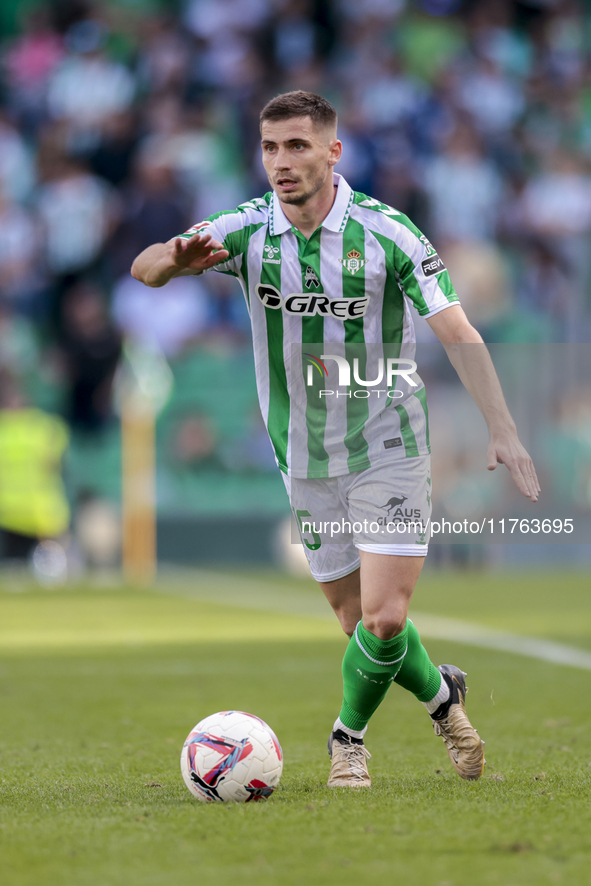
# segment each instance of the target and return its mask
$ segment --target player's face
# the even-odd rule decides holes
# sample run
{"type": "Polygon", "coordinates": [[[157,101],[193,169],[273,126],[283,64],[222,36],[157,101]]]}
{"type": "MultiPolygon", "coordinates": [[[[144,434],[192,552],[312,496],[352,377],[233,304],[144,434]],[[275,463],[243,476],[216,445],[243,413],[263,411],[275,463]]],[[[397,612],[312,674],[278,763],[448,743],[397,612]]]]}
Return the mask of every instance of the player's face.
{"type": "Polygon", "coordinates": [[[261,132],[263,163],[271,185],[282,203],[303,206],[329,182],[332,186],[332,169],[341,157],[341,144],[330,129],[314,126],[310,117],[297,117],[279,121],[264,121],[261,132]]]}

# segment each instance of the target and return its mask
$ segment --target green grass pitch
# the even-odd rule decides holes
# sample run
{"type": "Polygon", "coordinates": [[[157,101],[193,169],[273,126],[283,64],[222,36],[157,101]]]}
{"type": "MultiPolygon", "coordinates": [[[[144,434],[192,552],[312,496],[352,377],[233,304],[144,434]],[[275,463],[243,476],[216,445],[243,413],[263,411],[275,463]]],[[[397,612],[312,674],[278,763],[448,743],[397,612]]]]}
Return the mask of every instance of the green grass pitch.
{"type": "MultiPolygon", "coordinates": [[[[486,743],[487,767],[479,783],[464,783],[456,776],[421,704],[395,686],[372,722],[367,738],[374,788],[363,792],[331,791],[324,786],[329,768],[325,741],[340,704],[340,663],[345,641],[312,582],[269,573],[197,573],[161,580],[154,591],[84,586],[48,591],[5,579],[0,584],[0,881],[3,886],[193,886],[197,884],[404,884],[408,886],[578,886],[591,881],[591,733],[589,726],[591,672],[444,640],[425,641],[435,662],[456,663],[469,672],[468,710],[486,743]],[[270,801],[246,806],[200,804],[187,792],[179,772],[180,747],[191,727],[206,714],[232,707],[250,711],[266,719],[278,733],[286,756],[282,782],[270,801]]],[[[422,578],[415,597],[416,610],[591,649],[588,575],[492,576],[430,572],[422,578]]]]}

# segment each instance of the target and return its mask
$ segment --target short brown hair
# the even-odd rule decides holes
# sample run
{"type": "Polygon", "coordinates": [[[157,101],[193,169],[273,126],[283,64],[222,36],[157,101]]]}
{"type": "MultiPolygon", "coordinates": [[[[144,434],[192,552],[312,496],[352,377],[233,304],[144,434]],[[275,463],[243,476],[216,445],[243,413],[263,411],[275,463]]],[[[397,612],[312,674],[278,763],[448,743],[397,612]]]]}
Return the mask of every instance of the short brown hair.
{"type": "Polygon", "coordinates": [[[315,126],[336,127],[337,123],[337,113],[331,104],[318,94],[299,90],[278,95],[268,102],[260,113],[260,125],[268,121],[276,121],[288,119],[295,117],[310,117],[315,126]]]}

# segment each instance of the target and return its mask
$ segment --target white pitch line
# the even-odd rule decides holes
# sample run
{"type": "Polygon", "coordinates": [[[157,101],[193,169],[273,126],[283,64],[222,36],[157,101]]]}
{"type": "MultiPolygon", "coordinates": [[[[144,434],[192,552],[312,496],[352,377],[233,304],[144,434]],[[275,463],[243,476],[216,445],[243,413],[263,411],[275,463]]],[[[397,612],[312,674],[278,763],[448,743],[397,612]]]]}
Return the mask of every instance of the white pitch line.
{"type": "Polygon", "coordinates": [[[591,670],[591,653],[557,642],[509,633],[462,621],[421,613],[412,613],[412,619],[421,635],[429,638],[457,642],[482,648],[488,648],[562,665],[591,670]]]}
{"type": "MultiPolygon", "coordinates": [[[[199,579],[195,582],[195,572],[189,589],[187,581],[167,580],[164,588],[161,583],[155,590],[226,605],[331,620],[334,616],[325,599],[320,595],[302,593],[290,588],[289,593],[283,593],[273,588],[265,587],[265,583],[252,578],[239,578],[240,591],[227,591],[236,581],[235,577],[206,570],[199,570],[199,579]]],[[[514,634],[463,621],[425,613],[412,612],[411,617],[421,635],[428,638],[464,644],[523,656],[556,664],[591,670],[591,652],[548,640],[514,634]]]]}

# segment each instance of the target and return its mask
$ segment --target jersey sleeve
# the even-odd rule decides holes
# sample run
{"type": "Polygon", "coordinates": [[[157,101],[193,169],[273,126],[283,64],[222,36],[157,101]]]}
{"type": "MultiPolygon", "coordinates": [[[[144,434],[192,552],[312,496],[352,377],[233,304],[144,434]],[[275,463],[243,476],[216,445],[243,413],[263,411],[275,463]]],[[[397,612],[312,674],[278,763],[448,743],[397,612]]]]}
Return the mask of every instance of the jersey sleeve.
{"type": "Polygon", "coordinates": [[[229,253],[229,258],[209,269],[239,277],[243,258],[248,246],[249,239],[253,232],[267,221],[267,202],[260,198],[241,205],[236,210],[217,213],[194,225],[182,234],[178,235],[181,239],[189,239],[198,232],[211,234],[212,238],[219,241],[229,253]]]}
{"type": "Polygon", "coordinates": [[[421,316],[430,317],[453,304],[460,303],[444,263],[426,236],[422,234],[406,216],[400,215],[394,220],[398,229],[392,257],[395,265],[396,277],[401,290],[414,305],[421,316]]]}

